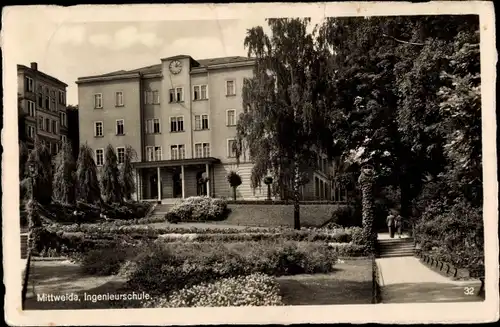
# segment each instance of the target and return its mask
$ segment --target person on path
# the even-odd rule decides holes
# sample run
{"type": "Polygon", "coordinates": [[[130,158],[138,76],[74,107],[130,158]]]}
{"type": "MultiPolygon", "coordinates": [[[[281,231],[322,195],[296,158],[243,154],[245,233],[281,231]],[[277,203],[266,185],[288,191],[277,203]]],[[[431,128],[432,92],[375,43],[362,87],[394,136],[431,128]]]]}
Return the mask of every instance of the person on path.
{"type": "Polygon", "coordinates": [[[394,236],[394,220],[395,218],[391,211],[388,216],[387,215],[386,221],[388,228],[390,236],[392,239],[394,236]]]}
{"type": "Polygon", "coordinates": [[[399,238],[401,238],[402,232],[402,216],[399,214],[397,214],[394,221],[395,223],[395,225],[399,238]]]}

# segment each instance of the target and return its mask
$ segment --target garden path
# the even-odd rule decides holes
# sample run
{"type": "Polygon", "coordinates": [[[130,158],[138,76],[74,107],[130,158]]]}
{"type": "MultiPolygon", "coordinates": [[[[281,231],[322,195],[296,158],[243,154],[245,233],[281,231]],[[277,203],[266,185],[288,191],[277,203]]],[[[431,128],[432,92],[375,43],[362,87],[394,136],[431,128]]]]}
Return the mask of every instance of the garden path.
{"type": "Polygon", "coordinates": [[[469,281],[454,281],[435,272],[421,263],[416,257],[391,257],[376,259],[378,271],[378,281],[381,291],[381,303],[415,303],[438,302],[461,302],[482,301],[482,297],[476,296],[481,285],[480,281],[473,280],[469,281]],[[466,295],[465,289],[470,287],[474,287],[474,295],[466,295]]]}

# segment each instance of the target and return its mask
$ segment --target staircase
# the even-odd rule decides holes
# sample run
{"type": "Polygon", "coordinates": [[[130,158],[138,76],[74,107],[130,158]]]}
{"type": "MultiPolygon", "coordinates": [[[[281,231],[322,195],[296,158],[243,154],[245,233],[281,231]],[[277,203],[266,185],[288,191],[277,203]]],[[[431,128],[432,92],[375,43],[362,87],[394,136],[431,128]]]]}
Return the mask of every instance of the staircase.
{"type": "Polygon", "coordinates": [[[174,204],[158,204],[154,209],[151,214],[150,217],[164,217],[167,213],[174,204]]]}
{"type": "Polygon", "coordinates": [[[392,239],[380,239],[377,241],[378,245],[378,253],[380,258],[395,257],[414,256],[414,242],[413,238],[396,238],[396,237],[392,239]]]}
{"type": "Polygon", "coordinates": [[[21,233],[20,237],[21,245],[21,259],[27,259],[28,255],[28,234],[26,233],[21,233]]]}

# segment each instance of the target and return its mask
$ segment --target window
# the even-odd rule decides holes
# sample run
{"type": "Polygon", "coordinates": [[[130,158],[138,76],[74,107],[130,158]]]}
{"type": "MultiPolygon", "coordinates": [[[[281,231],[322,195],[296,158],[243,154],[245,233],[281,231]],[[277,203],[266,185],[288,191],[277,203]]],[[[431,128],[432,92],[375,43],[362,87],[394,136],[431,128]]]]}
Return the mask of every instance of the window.
{"type": "Polygon", "coordinates": [[[31,139],[33,139],[35,134],[35,127],[30,125],[28,125],[27,128],[27,136],[31,139]]]}
{"type": "Polygon", "coordinates": [[[46,96],[45,99],[45,107],[43,108],[47,109],[51,109],[50,106],[50,100],[49,96],[46,96]]]}
{"type": "Polygon", "coordinates": [[[120,120],[116,120],[116,135],[124,135],[124,120],[122,119],[118,119],[120,120]]]}
{"type": "Polygon", "coordinates": [[[56,109],[56,100],[55,98],[51,98],[50,109],[50,110],[55,111],[56,109]]]}
{"type": "Polygon", "coordinates": [[[155,90],[154,92],[153,90],[153,104],[160,104],[160,98],[159,91],[155,90]]]}
{"type": "Polygon", "coordinates": [[[50,119],[48,118],[46,118],[45,121],[45,130],[50,133],[51,131],[50,119]]]}
{"type": "Polygon", "coordinates": [[[195,130],[207,130],[209,127],[208,119],[208,115],[204,114],[205,115],[195,115],[195,130]]]}
{"type": "Polygon", "coordinates": [[[184,131],[183,121],[183,117],[181,116],[177,117],[171,117],[171,132],[180,132],[184,131]]]}
{"type": "Polygon", "coordinates": [[[123,147],[117,147],[117,156],[118,164],[120,164],[124,163],[125,157],[125,148],[123,147]]]}
{"type": "Polygon", "coordinates": [[[43,97],[42,93],[39,93],[37,99],[39,109],[40,108],[44,107],[43,106],[43,97]]]}
{"type": "Polygon", "coordinates": [[[226,96],[231,96],[236,95],[235,85],[235,81],[233,80],[230,80],[226,81],[226,96]]]}
{"type": "Polygon", "coordinates": [[[36,116],[36,109],[35,102],[27,100],[29,101],[27,101],[28,105],[28,112],[29,116],[34,117],[36,116]]]}
{"type": "Polygon", "coordinates": [[[171,160],[174,160],[185,159],[185,146],[183,145],[172,145],[171,148],[171,160]]]}
{"type": "Polygon", "coordinates": [[[195,85],[193,88],[193,99],[196,100],[203,100],[208,99],[207,85],[195,85]]]}
{"type": "Polygon", "coordinates": [[[62,143],[66,143],[67,142],[67,138],[66,135],[61,135],[61,139],[62,143]]]}
{"type": "Polygon", "coordinates": [[[203,158],[210,157],[210,144],[208,143],[198,143],[196,144],[195,145],[195,158],[203,158]]]}
{"type": "Polygon", "coordinates": [[[52,120],[52,132],[55,134],[57,134],[57,122],[56,120],[52,120]]]}
{"type": "Polygon", "coordinates": [[[25,79],[25,90],[28,92],[33,92],[34,90],[34,80],[30,77],[26,76],[25,79]]]}
{"type": "Polygon", "coordinates": [[[67,126],[67,117],[65,112],[61,112],[60,114],[61,126],[67,126]]]}
{"type": "Polygon", "coordinates": [[[177,102],[181,102],[184,101],[183,92],[183,88],[176,88],[176,100],[177,102]]]}
{"type": "Polygon", "coordinates": [[[169,92],[169,102],[183,102],[184,100],[183,92],[183,88],[177,88],[173,89],[170,89],[169,92]]]}
{"type": "Polygon", "coordinates": [[[148,119],[146,122],[146,134],[157,134],[161,133],[160,124],[160,119],[148,119]]]}
{"type": "Polygon", "coordinates": [[[96,165],[98,166],[102,166],[104,162],[104,150],[102,149],[96,149],[96,165]]]}
{"type": "Polygon", "coordinates": [[[203,143],[203,157],[210,157],[210,144],[208,143],[203,143]]]}
{"type": "Polygon", "coordinates": [[[226,122],[227,126],[235,126],[236,124],[236,111],[233,109],[229,109],[231,110],[227,110],[227,118],[226,122]]]}
{"type": "Polygon", "coordinates": [[[146,146],[146,160],[149,161],[157,161],[162,160],[162,150],[161,146],[146,146]]]}
{"type": "Polygon", "coordinates": [[[158,161],[162,160],[162,150],[161,146],[155,146],[154,149],[155,160],[158,161]]]}
{"type": "Polygon", "coordinates": [[[102,98],[102,94],[95,94],[94,97],[94,108],[99,109],[101,109],[103,107],[102,98]]]}
{"type": "Polygon", "coordinates": [[[232,139],[231,139],[227,141],[228,149],[228,157],[232,158],[236,157],[236,140],[232,139]]]}
{"type": "Polygon", "coordinates": [[[154,147],[152,146],[146,146],[146,160],[149,161],[154,161],[154,147]]]}
{"type": "Polygon", "coordinates": [[[153,104],[153,92],[151,91],[145,91],[144,96],[144,103],[147,104],[153,104]]]}
{"type": "Polygon", "coordinates": [[[65,104],[65,92],[63,91],[59,91],[59,103],[61,104],[65,104]]]}
{"type": "Polygon", "coordinates": [[[40,130],[44,130],[44,121],[43,117],[40,117],[39,120],[39,125],[38,125],[40,130]]]}
{"type": "Polygon", "coordinates": [[[103,135],[103,122],[94,122],[95,137],[102,137],[103,135]]]}
{"type": "Polygon", "coordinates": [[[119,107],[124,106],[124,101],[123,92],[120,91],[115,93],[115,106],[119,107]]]}

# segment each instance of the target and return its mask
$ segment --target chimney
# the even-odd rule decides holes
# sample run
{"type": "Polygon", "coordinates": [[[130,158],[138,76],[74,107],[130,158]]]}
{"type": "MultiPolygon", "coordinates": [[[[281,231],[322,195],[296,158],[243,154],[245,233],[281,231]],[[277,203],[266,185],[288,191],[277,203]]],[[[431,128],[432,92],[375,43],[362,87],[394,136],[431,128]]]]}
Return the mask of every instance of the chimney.
{"type": "Polygon", "coordinates": [[[31,65],[31,69],[36,70],[38,70],[38,67],[36,62],[31,62],[30,67],[31,65]]]}

